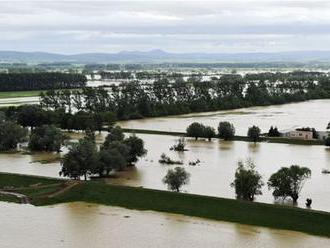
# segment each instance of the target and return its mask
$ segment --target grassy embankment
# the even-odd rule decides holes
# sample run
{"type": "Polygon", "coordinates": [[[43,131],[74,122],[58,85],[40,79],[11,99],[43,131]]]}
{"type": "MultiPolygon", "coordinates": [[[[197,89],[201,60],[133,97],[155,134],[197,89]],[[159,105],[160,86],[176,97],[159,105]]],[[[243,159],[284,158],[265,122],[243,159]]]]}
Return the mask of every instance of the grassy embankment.
{"type": "Polygon", "coordinates": [[[304,232],[310,234],[330,237],[330,213],[302,209],[298,208],[250,202],[197,195],[122,186],[107,185],[102,182],[81,182],[72,187],[67,190],[63,190],[69,181],[22,175],[8,174],[0,173],[0,188],[11,186],[18,189],[12,191],[24,194],[30,198],[30,202],[38,206],[77,201],[124,207],[130,209],[145,210],[149,210],[172,213],[218,220],[280,229],[284,229],[304,232]]]}
{"type": "MultiPolygon", "coordinates": [[[[276,143],[292,144],[303,145],[324,145],[324,142],[320,140],[306,140],[292,139],[280,137],[260,137],[259,142],[276,143]]],[[[157,135],[161,135],[182,136],[186,136],[186,132],[173,132],[167,131],[153,130],[137,129],[133,129],[123,128],[123,131],[129,133],[153,134],[157,135]]],[[[235,141],[240,141],[251,142],[251,140],[246,136],[236,136],[232,139],[235,141]]]]}

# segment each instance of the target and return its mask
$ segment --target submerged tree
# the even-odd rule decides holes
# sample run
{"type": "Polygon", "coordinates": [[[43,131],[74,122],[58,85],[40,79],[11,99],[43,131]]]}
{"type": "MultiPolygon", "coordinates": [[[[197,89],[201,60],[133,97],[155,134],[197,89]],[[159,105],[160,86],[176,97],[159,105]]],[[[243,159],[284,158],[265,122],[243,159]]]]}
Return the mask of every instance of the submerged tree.
{"type": "Polygon", "coordinates": [[[33,151],[54,151],[59,152],[66,138],[66,136],[62,133],[61,129],[58,128],[53,125],[42,125],[44,126],[37,127],[33,130],[31,132],[30,138],[28,146],[33,151]]]}
{"type": "Polygon", "coordinates": [[[297,165],[293,165],[290,167],[283,167],[275,173],[270,176],[268,183],[268,187],[273,190],[273,196],[276,198],[282,197],[284,199],[287,197],[292,197],[293,202],[297,202],[300,193],[305,181],[311,177],[311,170],[306,167],[301,167],[297,165]]]}
{"type": "Polygon", "coordinates": [[[181,187],[189,183],[190,174],[183,168],[181,167],[176,167],[176,168],[168,170],[167,174],[166,175],[163,179],[163,183],[167,185],[169,190],[175,191],[179,192],[181,187]]]}
{"type": "Polygon", "coordinates": [[[260,128],[254,125],[248,129],[248,134],[247,134],[250,139],[255,143],[257,142],[260,136],[261,131],[260,128]]]}
{"type": "Polygon", "coordinates": [[[235,134],[235,129],[232,123],[228,122],[220,122],[218,128],[218,132],[219,138],[221,138],[225,140],[229,140],[233,138],[235,134]]]}
{"type": "Polygon", "coordinates": [[[215,129],[213,127],[208,126],[204,127],[203,136],[203,137],[208,139],[209,141],[216,136],[215,129]]]}
{"type": "Polygon", "coordinates": [[[9,121],[5,121],[5,122],[0,123],[0,151],[5,151],[13,149],[17,148],[17,144],[24,141],[27,135],[27,130],[18,125],[13,122],[9,121]]]}
{"type": "Polygon", "coordinates": [[[144,156],[147,152],[147,151],[144,147],[144,141],[140,138],[139,138],[134,135],[125,139],[123,142],[129,149],[129,154],[128,152],[127,160],[130,166],[131,165],[139,160],[138,159],[138,158],[144,156]]]}
{"type": "Polygon", "coordinates": [[[64,156],[61,162],[62,167],[60,173],[60,175],[71,178],[76,179],[80,179],[81,176],[84,176],[84,179],[87,180],[87,176],[91,174],[95,171],[95,167],[98,162],[98,156],[96,146],[94,142],[89,139],[90,138],[84,137],[86,138],[80,139],[78,143],[74,144],[69,148],[69,152],[64,156]]]}
{"type": "Polygon", "coordinates": [[[191,124],[187,127],[186,132],[188,137],[194,137],[196,141],[199,137],[203,137],[205,127],[204,125],[200,123],[195,122],[191,124]]]}
{"type": "Polygon", "coordinates": [[[238,167],[235,173],[235,178],[233,182],[232,181],[231,186],[235,188],[236,197],[239,199],[248,200],[253,201],[255,195],[261,195],[262,193],[261,189],[264,184],[262,180],[262,176],[256,171],[254,163],[249,160],[244,164],[242,161],[238,162],[238,167]]]}

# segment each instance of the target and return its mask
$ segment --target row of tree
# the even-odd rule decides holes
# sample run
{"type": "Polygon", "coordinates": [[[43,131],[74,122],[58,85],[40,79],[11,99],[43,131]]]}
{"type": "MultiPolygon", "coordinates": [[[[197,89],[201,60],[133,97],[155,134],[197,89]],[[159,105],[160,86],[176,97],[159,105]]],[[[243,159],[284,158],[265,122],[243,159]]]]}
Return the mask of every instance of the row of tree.
{"type": "Polygon", "coordinates": [[[58,109],[55,111],[42,109],[39,105],[23,105],[17,107],[13,106],[4,108],[2,112],[6,119],[16,122],[24,127],[29,127],[32,129],[39,126],[44,125],[56,125],[56,126],[69,131],[74,130],[85,130],[100,131],[103,129],[103,125],[112,126],[116,119],[112,112],[101,112],[89,113],[84,111],[80,111],[73,114],[65,112],[63,109],[58,109]]]}
{"type": "MultiPolygon", "coordinates": [[[[297,165],[293,165],[289,167],[282,167],[275,173],[271,175],[267,183],[269,188],[273,190],[272,194],[276,198],[285,198],[289,197],[296,203],[305,181],[311,177],[311,170],[306,167],[301,167],[297,165]]],[[[253,201],[256,195],[262,195],[262,187],[265,185],[259,172],[255,168],[255,164],[249,160],[244,163],[241,160],[238,164],[238,167],[235,173],[235,178],[230,186],[235,188],[236,197],[239,199],[253,201]]],[[[163,179],[163,183],[167,185],[170,190],[179,192],[182,186],[189,183],[190,174],[182,167],[176,167],[173,171],[173,169],[168,170],[167,174],[163,179]]]]}
{"type": "MultiPolygon", "coordinates": [[[[210,140],[215,137],[218,137],[225,140],[232,140],[235,136],[235,129],[232,123],[228,122],[220,122],[218,126],[218,132],[216,135],[215,129],[209,126],[206,126],[201,123],[195,122],[194,122],[187,127],[186,131],[186,135],[189,137],[194,137],[196,141],[199,138],[206,138],[210,140]]],[[[260,128],[254,125],[253,126],[248,128],[247,136],[254,142],[257,142],[260,137],[261,132],[260,128]]]]}
{"type": "MultiPolygon", "coordinates": [[[[268,185],[269,189],[273,189],[273,193],[272,193],[275,198],[283,198],[292,197],[293,202],[297,202],[297,200],[304,184],[305,180],[311,177],[311,170],[306,167],[301,167],[297,165],[293,165],[289,167],[283,167],[276,172],[277,173],[272,174],[268,181],[268,185]]],[[[264,184],[262,177],[255,168],[255,166],[252,161],[248,161],[244,164],[243,162],[239,162],[238,167],[235,174],[235,179],[231,185],[235,190],[237,198],[247,200],[253,200],[256,195],[261,195],[262,193],[261,189],[264,184]]]]}
{"type": "Polygon", "coordinates": [[[325,98],[330,97],[330,79],[327,74],[313,73],[301,73],[289,73],[249,74],[243,77],[236,74],[223,75],[219,78],[213,78],[208,81],[204,81],[199,77],[193,77],[186,80],[179,78],[172,82],[165,78],[160,79],[148,84],[143,84],[138,81],[134,81],[107,88],[85,88],[81,90],[64,91],[58,93],[51,91],[41,96],[41,103],[44,108],[56,109],[66,106],[69,113],[72,108],[76,111],[99,112],[111,111],[120,119],[126,119],[189,113],[246,107],[256,105],[263,105],[276,104],[320,98],[325,98]]]}
{"type": "Polygon", "coordinates": [[[87,79],[84,75],[80,74],[58,73],[59,72],[53,73],[41,72],[43,73],[0,73],[0,91],[15,91],[38,90],[61,89],[66,89],[81,88],[86,86],[87,79]]]}

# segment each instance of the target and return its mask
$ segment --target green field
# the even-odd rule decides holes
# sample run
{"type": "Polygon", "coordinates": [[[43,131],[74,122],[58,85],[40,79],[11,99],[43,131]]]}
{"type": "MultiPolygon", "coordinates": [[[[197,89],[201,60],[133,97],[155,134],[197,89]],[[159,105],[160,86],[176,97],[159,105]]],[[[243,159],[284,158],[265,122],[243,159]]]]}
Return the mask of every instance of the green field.
{"type": "Polygon", "coordinates": [[[34,91],[16,91],[4,92],[0,92],[0,99],[10,98],[25,97],[34,97],[39,96],[42,91],[38,90],[34,91]]]}
{"type": "Polygon", "coordinates": [[[272,228],[291,230],[303,232],[311,234],[330,237],[330,213],[325,212],[308,210],[299,208],[243,201],[221,198],[156,190],[122,186],[117,186],[105,184],[101,181],[97,181],[77,182],[30,176],[9,174],[0,173],[0,177],[1,187],[7,186],[24,187],[16,191],[27,196],[33,204],[39,206],[78,201],[123,207],[131,209],[144,210],[149,210],[179,214],[204,218],[272,228]],[[64,185],[68,185],[69,181],[73,187],[68,186],[66,191],[64,185]],[[38,188],[37,184],[41,184],[44,186],[38,188]]]}

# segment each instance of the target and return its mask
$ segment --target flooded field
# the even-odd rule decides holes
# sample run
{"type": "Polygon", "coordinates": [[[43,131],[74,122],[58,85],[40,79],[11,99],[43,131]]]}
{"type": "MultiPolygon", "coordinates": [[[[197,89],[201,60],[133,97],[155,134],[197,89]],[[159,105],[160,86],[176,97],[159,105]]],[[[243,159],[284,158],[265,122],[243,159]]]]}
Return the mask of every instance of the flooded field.
{"type": "Polygon", "coordinates": [[[193,122],[199,122],[217,128],[220,121],[228,121],[233,123],[236,129],[236,134],[241,135],[246,135],[248,128],[253,125],[259,126],[263,132],[268,132],[270,126],[277,126],[280,130],[284,130],[299,127],[314,127],[318,130],[325,130],[327,125],[330,120],[330,100],[314,100],[304,102],[288,104],[263,107],[255,107],[232,110],[211,112],[197,113],[175,116],[125,121],[119,122],[120,126],[124,128],[147,129],[153,130],[172,131],[184,132],[187,126],[193,122]]]}
{"type": "MultiPolygon", "coordinates": [[[[185,192],[231,198],[235,198],[234,189],[229,186],[233,180],[238,161],[250,158],[255,161],[258,170],[262,175],[266,183],[268,178],[281,167],[296,164],[309,167],[312,171],[312,178],[306,182],[298,202],[298,206],[305,207],[305,198],[313,198],[312,208],[321,210],[330,211],[330,175],[321,173],[322,169],[330,169],[330,150],[322,146],[311,146],[261,143],[257,144],[245,142],[227,142],[215,140],[211,142],[187,140],[188,151],[181,153],[168,150],[174,144],[178,137],[169,136],[138,134],[144,140],[148,154],[137,163],[136,167],[131,168],[126,171],[117,173],[118,178],[107,179],[109,183],[166,190],[166,186],[161,182],[168,169],[176,166],[161,165],[158,161],[163,152],[173,159],[184,161],[184,166],[191,175],[190,184],[184,188],[185,192]],[[201,160],[200,166],[189,166],[188,163],[197,159],[201,160]]],[[[0,171],[9,172],[59,177],[60,164],[56,160],[56,153],[49,156],[45,153],[38,153],[34,155],[12,154],[0,154],[0,171]],[[46,159],[53,162],[43,164],[46,159]]],[[[263,196],[258,196],[256,200],[260,202],[274,203],[273,197],[267,186],[263,186],[263,196]]],[[[105,133],[97,137],[97,141],[101,142],[105,133]]],[[[280,200],[277,204],[283,204],[280,200]]],[[[284,204],[292,204],[290,201],[284,204]]],[[[74,138],[80,137],[77,134],[74,138]]]]}
{"type": "Polygon", "coordinates": [[[81,247],[92,247],[96,248],[107,247],[120,247],[124,248],[133,247],[157,247],[161,248],[174,247],[190,248],[199,247],[217,247],[232,248],[236,247],[255,248],[271,248],[276,247],[287,248],[330,247],[330,239],[308,235],[297,232],[285,231],[209,220],[191,217],[147,211],[137,211],[121,208],[81,203],[62,204],[48,207],[36,207],[29,205],[23,205],[0,202],[0,219],[3,227],[0,233],[1,247],[10,248],[47,247],[51,248],[60,247],[64,248],[81,247]]]}

